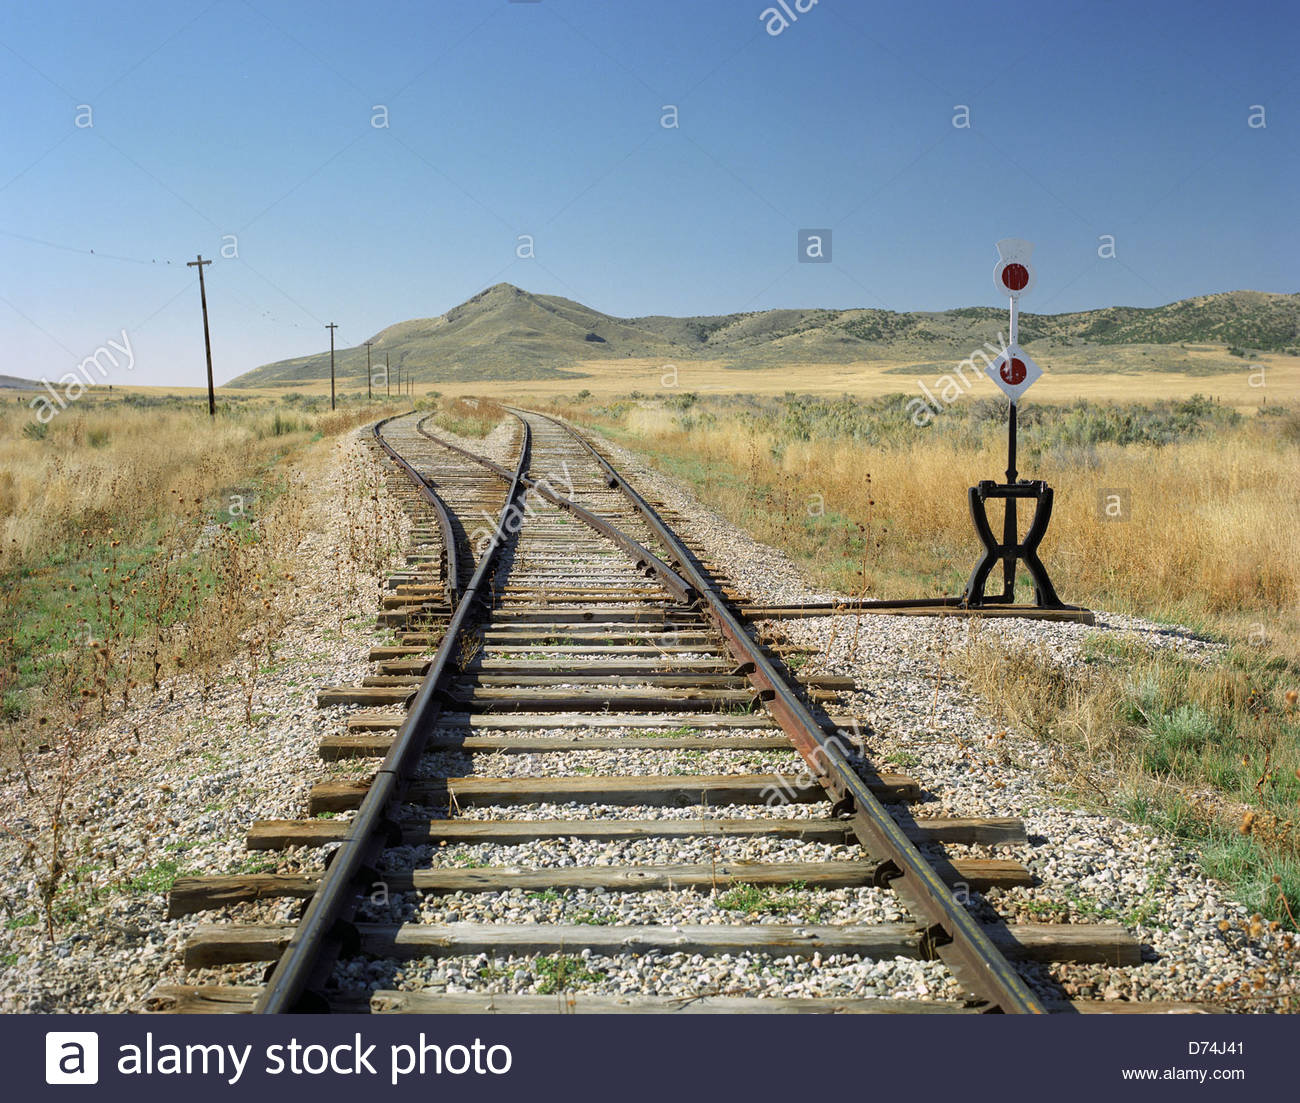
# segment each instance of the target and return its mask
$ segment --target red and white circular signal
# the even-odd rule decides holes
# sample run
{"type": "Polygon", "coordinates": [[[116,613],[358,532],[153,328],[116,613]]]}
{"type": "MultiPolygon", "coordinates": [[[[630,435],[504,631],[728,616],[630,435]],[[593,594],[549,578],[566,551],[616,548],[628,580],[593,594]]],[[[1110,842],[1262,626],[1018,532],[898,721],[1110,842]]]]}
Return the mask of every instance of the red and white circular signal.
{"type": "Polygon", "coordinates": [[[1000,293],[1016,300],[1033,288],[1035,274],[1030,259],[1034,244],[1021,239],[1007,238],[996,242],[1000,258],[995,266],[995,282],[1000,293]]]}
{"type": "Polygon", "coordinates": [[[1023,394],[1042,374],[1041,368],[1016,344],[1010,344],[1004,353],[985,369],[986,373],[1007,395],[1012,403],[1016,403],[1023,394]]]}

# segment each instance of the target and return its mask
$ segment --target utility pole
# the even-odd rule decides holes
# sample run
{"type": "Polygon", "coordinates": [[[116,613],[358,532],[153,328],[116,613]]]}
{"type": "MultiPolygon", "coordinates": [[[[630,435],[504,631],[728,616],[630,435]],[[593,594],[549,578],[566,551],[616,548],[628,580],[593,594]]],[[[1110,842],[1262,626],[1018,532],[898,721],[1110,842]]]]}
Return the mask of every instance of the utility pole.
{"type": "Polygon", "coordinates": [[[389,353],[386,352],[386,396],[391,398],[391,372],[389,364],[389,353]]]}
{"type": "Polygon", "coordinates": [[[330,354],[331,376],[331,410],[336,410],[335,385],[335,338],[334,331],[338,326],[332,322],[325,325],[330,331],[330,354]]]}
{"type": "Polygon", "coordinates": [[[215,397],[208,316],[204,279],[203,266],[212,264],[212,260],[204,260],[199,253],[195,262],[187,262],[188,267],[198,267],[204,332],[210,417],[215,419],[215,397]]]}
{"type": "Polygon", "coordinates": [[[372,342],[368,341],[364,343],[367,350],[367,397],[370,402],[372,398],[371,387],[372,380],[371,363],[371,355],[370,351],[372,342]]]}

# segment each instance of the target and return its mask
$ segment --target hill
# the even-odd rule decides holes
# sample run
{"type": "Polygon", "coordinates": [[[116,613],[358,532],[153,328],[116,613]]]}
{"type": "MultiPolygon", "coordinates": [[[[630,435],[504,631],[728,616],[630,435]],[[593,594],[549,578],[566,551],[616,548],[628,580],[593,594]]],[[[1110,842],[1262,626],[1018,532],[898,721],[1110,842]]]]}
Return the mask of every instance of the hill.
{"type": "Polygon", "coordinates": [[[12,376],[0,374],[0,388],[4,388],[26,390],[37,390],[41,385],[39,382],[12,376]]]}
{"type": "MultiPolygon", "coordinates": [[[[640,358],[718,360],[730,368],[763,368],[785,363],[853,363],[875,360],[917,359],[938,362],[960,358],[1005,332],[1006,312],[1000,308],[961,308],[938,312],[896,312],[872,309],[778,309],[718,316],[616,318],[560,296],[536,294],[502,282],[440,316],[397,323],[374,336],[372,354],[381,366],[387,353],[394,371],[412,372],[416,381],[538,380],[582,377],[583,361],[640,358]]],[[[1021,314],[1021,343],[1030,349],[1034,343],[1084,350],[1095,346],[1206,343],[1248,350],[1300,352],[1300,295],[1237,291],[1188,299],[1155,308],[1115,307],[1058,315],[1021,314]]],[[[231,387],[282,386],[329,377],[329,353],[325,352],[264,365],[233,380],[231,387]]],[[[365,378],[365,349],[359,347],[336,351],[336,375],[341,379],[365,378]]]]}

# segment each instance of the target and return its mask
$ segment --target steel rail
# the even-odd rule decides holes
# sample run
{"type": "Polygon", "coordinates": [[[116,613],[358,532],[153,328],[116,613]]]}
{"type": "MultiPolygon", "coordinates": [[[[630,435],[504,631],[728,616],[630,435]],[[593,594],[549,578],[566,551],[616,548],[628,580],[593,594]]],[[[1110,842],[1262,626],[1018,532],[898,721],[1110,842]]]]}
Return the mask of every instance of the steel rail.
{"type": "Polygon", "coordinates": [[[874,795],[849,762],[840,739],[827,736],[821,725],[726,605],[705,573],[695,564],[687,548],[650,505],[576,429],[548,415],[532,413],[561,427],[598,462],[611,489],[618,489],[638,511],[702,597],[703,604],[767,706],[836,803],[837,810],[851,819],[856,836],[870,855],[882,862],[874,883],[893,889],[917,918],[929,924],[924,933],[927,948],[946,963],[971,992],[1002,1013],[1047,1013],[1045,1006],[874,795]]]}
{"type": "Polygon", "coordinates": [[[374,437],[387,453],[407,474],[435,511],[443,540],[444,552],[443,562],[445,585],[449,605],[454,611],[461,597],[459,566],[459,554],[455,531],[449,510],[428,479],[415,470],[384,438],[381,431],[383,426],[397,417],[409,415],[401,414],[378,421],[373,428],[374,437]]]}
{"type": "MultiPolygon", "coordinates": [[[[693,606],[699,596],[696,589],[656,555],[603,518],[572,500],[557,493],[548,486],[544,480],[534,480],[525,476],[525,485],[558,507],[574,515],[612,541],[632,558],[637,568],[653,572],[680,603],[693,606]]],[[[486,458],[462,448],[424,429],[427,416],[417,423],[416,429],[428,439],[482,465],[504,480],[511,478],[508,470],[486,458]]],[[[511,411],[523,425],[528,425],[518,413],[511,411]]]]}
{"type": "Polygon", "coordinates": [[[506,540],[518,531],[524,480],[530,459],[531,429],[524,421],[519,459],[493,536],[451,618],[434,659],[339,849],[334,852],[318,887],[254,1005],[253,1012],[263,1014],[326,1009],[325,999],[311,988],[323,983],[337,947],[355,935],[349,922],[367,878],[372,878],[371,865],[384,845],[391,845],[399,833],[387,814],[401,797],[410,770],[417,760],[442,709],[443,682],[452,671],[460,636],[481,598],[506,540]]]}

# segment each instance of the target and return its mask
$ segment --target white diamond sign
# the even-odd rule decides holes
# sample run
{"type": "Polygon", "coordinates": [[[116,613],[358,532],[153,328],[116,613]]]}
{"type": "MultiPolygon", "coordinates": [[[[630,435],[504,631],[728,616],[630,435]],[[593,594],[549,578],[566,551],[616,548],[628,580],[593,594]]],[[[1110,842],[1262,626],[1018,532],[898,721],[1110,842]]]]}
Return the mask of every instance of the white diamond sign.
{"type": "Polygon", "coordinates": [[[1009,345],[1004,353],[985,369],[986,374],[1006,393],[1012,403],[1016,403],[1024,393],[1042,374],[1042,369],[1015,343],[1009,345]]]}

